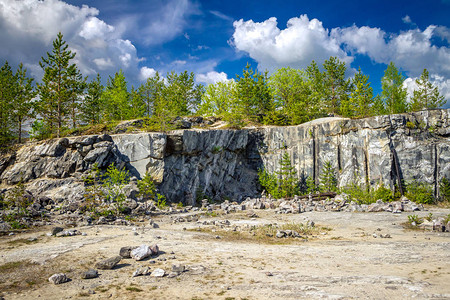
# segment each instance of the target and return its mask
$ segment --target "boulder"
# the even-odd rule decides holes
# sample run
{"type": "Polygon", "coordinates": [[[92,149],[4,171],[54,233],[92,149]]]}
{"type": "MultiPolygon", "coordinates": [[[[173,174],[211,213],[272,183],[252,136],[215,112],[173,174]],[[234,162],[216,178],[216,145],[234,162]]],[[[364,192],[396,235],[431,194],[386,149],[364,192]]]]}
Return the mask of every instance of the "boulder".
{"type": "Polygon", "coordinates": [[[162,269],[158,268],[156,269],[152,272],[150,276],[155,277],[163,277],[165,275],[165,271],[162,269]]]}
{"type": "Polygon", "coordinates": [[[121,261],[122,257],[120,256],[117,256],[103,260],[99,262],[95,265],[97,269],[107,270],[112,269],[121,261]]]}
{"type": "Polygon", "coordinates": [[[119,252],[119,255],[123,258],[131,258],[131,251],[139,247],[135,246],[125,246],[127,247],[122,247],[119,252]]]}
{"type": "Polygon", "coordinates": [[[98,277],[98,271],[94,269],[89,269],[89,270],[82,273],[81,276],[82,279],[90,279],[98,277]]]}
{"type": "Polygon", "coordinates": [[[138,261],[142,260],[152,255],[153,252],[151,248],[147,245],[142,245],[132,250],[130,253],[131,258],[136,259],[134,260],[138,261]]]}
{"type": "Polygon", "coordinates": [[[58,274],[54,274],[48,279],[49,281],[50,282],[56,285],[59,284],[61,284],[69,281],[69,278],[65,275],[67,274],[61,273],[56,273],[58,274]]]}

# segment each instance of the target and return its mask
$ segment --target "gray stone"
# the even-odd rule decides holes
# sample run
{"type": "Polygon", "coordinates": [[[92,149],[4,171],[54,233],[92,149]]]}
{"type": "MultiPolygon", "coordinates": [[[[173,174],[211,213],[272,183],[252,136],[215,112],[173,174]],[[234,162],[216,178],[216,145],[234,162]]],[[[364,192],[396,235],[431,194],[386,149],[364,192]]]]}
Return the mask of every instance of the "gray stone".
{"type": "Polygon", "coordinates": [[[98,271],[94,269],[89,269],[89,270],[82,273],[81,278],[84,279],[90,279],[98,277],[98,271]]]}
{"type": "Polygon", "coordinates": [[[130,253],[131,258],[136,259],[134,260],[138,261],[142,260],[152,255],[153,252],[151,248],[147,245],[142,245],[132,250],[130,253]]]}
{"type": "Polygon", "coordinates": [[[95,265],[96,267],[96,268],[104,270],[112,269],[121,261],[122,257],[121,256],[117,256],[115,257],[109,258],[99,262],[95,265]]]}
{"type": "Polygon", "coordinates": [[[65,230],[61,227],[53,227],[51,230],[51,235],[55,236],[57,234],[65,230]]]}
{"type": "Polygon", "coordinates": [[[131,251],[139,247],[136,246],[128,246],[120,248],[119,255],[123,258],[131,258],[131,251]]]}
{"type": "Polygon", "coordinates": [[[184,265],[172,265],[172,272],[180,273],[184,272],[186,268],[185,267],[184,265]]]}
{"type": "Polygon", "coordinates": [[[65,275],[67,274],[61,273],[56,273],[58,274],[54,274],[48,279],[49,281],[50,282],[56,285],[59,284],[61,284],[69,281],[69,278],[65,275]]]}
{"type": "Polygon", "coordinates": [[[132,277],[143,276],[149,275],[151,272],[150,273],[150,268],[148,267],[139,267],[134,273],[133,271],[132,277]]]}
{"type": "Polygon", "coordinates": [[[163,277],[165,275],[165,271],[162,269],[158,268],[156,269],[152,272],[150,276],[155,277],[163,277]]]}

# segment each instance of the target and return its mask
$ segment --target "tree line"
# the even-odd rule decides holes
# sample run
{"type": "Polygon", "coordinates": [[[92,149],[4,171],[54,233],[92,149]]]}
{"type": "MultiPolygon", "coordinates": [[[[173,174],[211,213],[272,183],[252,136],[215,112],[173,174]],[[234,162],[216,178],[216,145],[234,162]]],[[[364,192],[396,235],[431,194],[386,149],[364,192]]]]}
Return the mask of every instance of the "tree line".
{"type": "Polygon", "coordinates": [[[0,70],[0,145],[5,145],[13,141],[21,142],[23,122],[34,119],[31,132],[35,138],[61,137],[66,129],[73,129],[83,125],[93,125],[114,121],[145,118],[151,129],[164,131],[170,129],[170,123],[177,116],[199,115],[220,117],[229,122],[230,126],[239,127],[249,122],[276,125],[296,125],[320,117],[334,115],[355,118],[420,110],[441,107],[445,102],[444,98],[430,81],[429,74],[426,68],[416,81],[417,87],[408,103],[406,89],[403,85],[405,78],[392,62],[387,66],[382,81],[382,93],[374,96],[368,77],[359,69],[353,78],[345,79],[346,64],[335,57],[331,57],[323,63],[322,70],[314,60],[306,69],[281,68],[271,75],[255,71],[247,64],[241,75],[237,75],[235,80],[211,84],[206,87],[195,83],[194,73],[185,71],[180,73],[170,72],[164,77],[157,73],[138,87],[129,89],[124,73],[120,70],[108,78],[104,87],[99,74],[90,81],[82,75],[74,60],[76,54],[69,50],[60,32],[53,42],[53,49],[38,63],[44,72],[42,80],[34,85],[34,79],[27,76],[27,70],[21,65],[14,73],[7,61],[0,70]]]}

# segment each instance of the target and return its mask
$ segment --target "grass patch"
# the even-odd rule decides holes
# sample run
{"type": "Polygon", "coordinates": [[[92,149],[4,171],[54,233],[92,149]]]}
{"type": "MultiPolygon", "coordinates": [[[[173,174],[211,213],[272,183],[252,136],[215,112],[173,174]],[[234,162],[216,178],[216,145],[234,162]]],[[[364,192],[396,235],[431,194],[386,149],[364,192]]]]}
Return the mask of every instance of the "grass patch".
{"type": "Polygon", "coordinates": [[[325,231],[330,231],[330,228],[317,226],[315,227],[308,226],[301,223],[288,223],[280,225],[269,224],[254,226],[237,231],[225,230],[214,227],[209,227],[190,229],[187,230],[213,234],[214,236],[219,235],[223,241],[230,241],[270,244],[289,244],[304,240],[325,231]],[[276,233],[280,230],[286,231],[287,230],[295,231],[303,237],[300,238],[289,237],[287,238],[276,238],[276,233]]]}
{"type": "Polygon", "coordinates": [[[130,287],[126,287],[127,292],[128,291],[135,292],[142,292],[143,290],[139,288],[132,286],[128,286],[130,287]]]}

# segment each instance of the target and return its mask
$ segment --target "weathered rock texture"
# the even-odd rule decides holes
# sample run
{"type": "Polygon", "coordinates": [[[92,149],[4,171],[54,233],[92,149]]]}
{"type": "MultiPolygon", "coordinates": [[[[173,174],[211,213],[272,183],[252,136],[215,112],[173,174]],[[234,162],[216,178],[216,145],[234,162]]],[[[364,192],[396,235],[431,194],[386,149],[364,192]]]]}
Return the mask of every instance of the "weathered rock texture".
{"type": "Polygon", "coordinates": [[[432,184],[438,194],[439,182],[443,176],[450,177],[450,110],[433,110],[407,114],[391,115],[355,120],[340,118],[327,118],[313,121],[298,126],[282,127],[268,127],[238,130],[179,130],[168,133],[149,133],[91,136],[53,140],[26,145],[14,154],[0,158],[0,179],[3,185],[12,185],[20,181],[29,182],[27,189],[60,201],[64,198],[81,199],[83,191],[82,175],[96,163],[104,169],[111,163],[127,167],[133,176],[142,177],[147,171],[159,185],[159,191],[172,201],[181,201],[191,204],[205,196],[215,199],[241,200],[248,196],[254,196],[258,193],[257,168],[265,167],[270,172],[277,171],[282,154],[288,152],[299,177],[311,176],[318,182],[324,163],[330,161],[336,171],[339,186],[344,186],[354,181],[373,186],[381,183],[391,187],[403,180],[408,181],[415,179],[432,184]]]}

